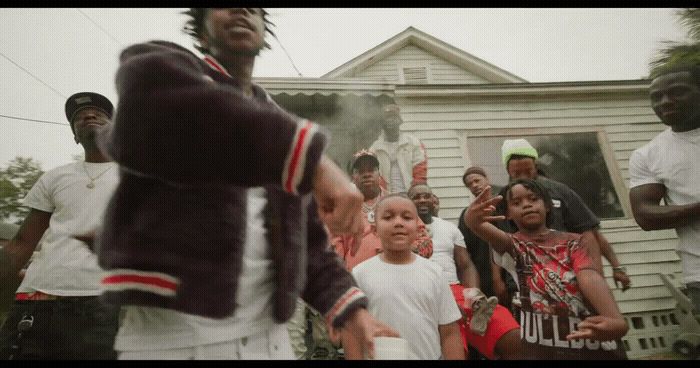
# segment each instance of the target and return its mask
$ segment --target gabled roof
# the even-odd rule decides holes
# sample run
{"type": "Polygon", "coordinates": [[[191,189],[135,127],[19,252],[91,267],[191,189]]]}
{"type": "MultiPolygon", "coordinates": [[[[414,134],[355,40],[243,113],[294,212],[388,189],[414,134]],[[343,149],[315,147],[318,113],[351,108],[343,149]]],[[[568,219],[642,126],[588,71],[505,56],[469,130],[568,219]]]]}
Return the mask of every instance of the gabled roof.
{"type": "Polygon", "coordinates": [[[383,59],[409,44],[421,48],[493,83],[527,83],[527,81],[519,77],[438,39],[411,26],[402,32],[326,74],[319,78],[326,79],[355,77],[359,71],[363,70],[383,59]]]}

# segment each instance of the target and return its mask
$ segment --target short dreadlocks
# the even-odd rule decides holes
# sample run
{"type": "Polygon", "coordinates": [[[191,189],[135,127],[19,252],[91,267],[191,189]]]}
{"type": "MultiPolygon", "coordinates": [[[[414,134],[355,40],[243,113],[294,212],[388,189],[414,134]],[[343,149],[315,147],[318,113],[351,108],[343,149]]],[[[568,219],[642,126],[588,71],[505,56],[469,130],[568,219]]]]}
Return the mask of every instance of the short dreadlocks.
{"type": "Polygon", "coordinates": [[[690,74],[692,79],[696,86],[700,87],[700,65],[696,64],[684,63],[679,63],[679,64],[663,67],[656,70],[649,76],[653,79],[655,79],[664,75],[675,73],[686,72],[690,74]]]}
{"type": "MultiPolygon", "coordinates": [[[[194,47],[199,51],[203,53],[207,53],[208,49],[204,48],[201,43],[201,38],[205,31],[205,27],[204,25],[207,8],[191,8],[183,13],[191,18],[185,24],[183,28],[184,33],[190,35],[194,40],[194,47]]],[[[274,37],[276,37],[271,28],[274,24],[269,19],[269,13],[264,9],[262,9],[262,14],[265,26],[265,31],[274,37]]],[[[263,48],[271,49],[271,47],[269,43],[265,41],[263,48]]]]}

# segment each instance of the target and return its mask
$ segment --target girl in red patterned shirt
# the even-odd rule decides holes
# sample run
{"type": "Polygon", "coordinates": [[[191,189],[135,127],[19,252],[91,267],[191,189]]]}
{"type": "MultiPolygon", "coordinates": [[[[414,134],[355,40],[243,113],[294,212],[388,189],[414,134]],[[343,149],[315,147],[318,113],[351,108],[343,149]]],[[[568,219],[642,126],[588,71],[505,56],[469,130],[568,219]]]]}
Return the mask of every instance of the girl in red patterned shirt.
{"type": "Polygon", "coordinates": [[[491,198],[491,188],[484,190],[470,206],[465,215],[465,221],[472,231],[491,245],[494,250],[500,254],[507,253],[515,259],[520,288],[521,338],[529,358],[544,359],[627,359],[620,339],[626,334],[628,327],[603,277],[596,269],[591,260],[598,256],[586,237],[580,234],[568,233],[551,230],[547,227],[552,204],[549,194],[535,180],[516,180],[506,188],[507,218],[515,223],[520,231],[508,235],[489,222],[505,220],[505,216],[492,216],[496,204],[504,198],[498,196],[491,198]]]}

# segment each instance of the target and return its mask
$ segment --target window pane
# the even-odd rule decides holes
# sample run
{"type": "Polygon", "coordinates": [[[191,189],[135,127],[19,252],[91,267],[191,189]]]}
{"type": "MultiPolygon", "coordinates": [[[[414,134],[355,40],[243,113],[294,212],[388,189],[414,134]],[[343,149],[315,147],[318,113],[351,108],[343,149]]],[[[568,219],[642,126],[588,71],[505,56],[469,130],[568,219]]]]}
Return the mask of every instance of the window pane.
{"type": "MultiPolygon", "coordinates": [[[[609,171],[605,162],[595,132],[576,133],[528,136],[524,137],[537,149],[539,156],[538,165],[547,177],[565,184],[577,193],[594,213],[600,218],[610,218],[625,217],[617,194],[612,183],[609,171]]],[[[490,177],[492,184],[500,186],[506,185],[508,181],[508,175],[502,162],[501,149],[504,140],[520,138],[524,136],[475,137],[468,139],[468,149],[473,165],[482,166],[490,177]]]]}

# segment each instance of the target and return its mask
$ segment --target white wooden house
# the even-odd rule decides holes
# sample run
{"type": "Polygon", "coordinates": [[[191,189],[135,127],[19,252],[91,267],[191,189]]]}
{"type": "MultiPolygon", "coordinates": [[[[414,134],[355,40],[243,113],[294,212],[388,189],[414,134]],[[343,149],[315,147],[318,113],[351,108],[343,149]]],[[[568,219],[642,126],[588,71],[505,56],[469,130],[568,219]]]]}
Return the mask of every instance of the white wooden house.
{"type": "Polygon", "coordinates": [[[531,83],[414,28],[409,28],[319,78],[259,78],[256,82],[266,88],[281,105],[298,114],[320,122],[330,129],[333,138],[328,154],[346,169],[352,153],[371,144],[379,133],[379,107],[389,101],[400,105],[404,123],[402,129],[420,138],[428,150],[429,183],[441,200],[440,216],[455,222],[461,211],[471,201],[471,195],[462,182],[463,171],[472,164],[484,167],[495,182],[505,182],[506,175],[500,156],[501,141],[506,137],[523,137],[546,145],[564,138],[586,140],[594,152],[588,162],[575,161],[578,157],[571,157],[574,173],[579,165],[602,165],[605,171],[603,201],[608,201],[612,209],[602,220],[602,231],[609,240],[632,279],[633,288],[623,293],[612,282],[610,266],[604,261],[608,282],[630,325],[630,331],[624,340],[630,357],[637,358],[671,350],[678,328],[679,317],[674,310],[676,304],[657,273],[680,275],[680,262],[675,250],[677,239],[674,230],[645,232],[633,220],[628,198],[628,160],[632,151],[646,143],[665,128],[650,108],[647,93],[650,80],[633,80],[589,82],[531,83]]]}

